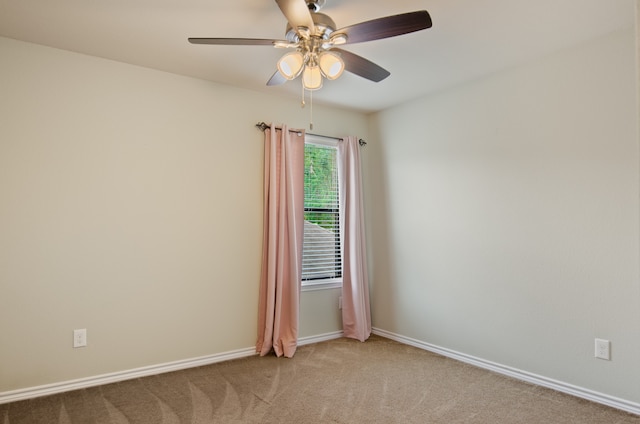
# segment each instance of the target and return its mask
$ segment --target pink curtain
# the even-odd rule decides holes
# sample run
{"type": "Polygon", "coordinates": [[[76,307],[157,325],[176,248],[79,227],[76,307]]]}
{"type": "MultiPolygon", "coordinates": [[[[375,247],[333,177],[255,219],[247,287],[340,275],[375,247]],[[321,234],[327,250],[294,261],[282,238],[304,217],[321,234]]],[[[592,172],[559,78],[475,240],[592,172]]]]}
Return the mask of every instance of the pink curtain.
{"type": "Polygon", "coordinates": [[[304,134],[300,132],[290,132],[285,125],[280,130],[273,126],[265,130],[264,153],[264,217],[262,269],[259,295],[258,338],[255,350],[263,357],[273,349],[277,356],[293,357],[297,346],[299,310],[299,290],[301,277],[304,199],[304,134]]]}
{"type": "Polygon", "coordinates": [[[340,198],[339,204],[340,212],[340,228],[342,245],[343,288],[342,315],[344,336],[362,341],[368,339],[371,333],[371,320],[366,252],[362,189],[361,167],[359,145],[358,138],[350,136],[344,139],[342,143],[338,143],[339,164],[340,198]]]}

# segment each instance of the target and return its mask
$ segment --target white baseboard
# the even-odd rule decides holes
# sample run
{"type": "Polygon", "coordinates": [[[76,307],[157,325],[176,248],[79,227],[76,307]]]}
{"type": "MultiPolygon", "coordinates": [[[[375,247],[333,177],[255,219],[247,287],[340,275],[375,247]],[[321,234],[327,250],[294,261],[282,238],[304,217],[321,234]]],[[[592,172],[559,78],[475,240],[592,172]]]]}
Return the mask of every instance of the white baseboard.
{"type": "Polygon", "coordinates": [[[255,355],[255,347],[242,349],[205,356],[144,367],[101,375],[22,389],[4,392],[0,392],[0,404],[23,400],[97,386],[132,379],[211,364],[224,361],[255,355]]]}
{"type": "Polygon", "coordinates": [[[343,331],[338,331],[312,336],[303,337],[298,339],[298,346],[301,346],[321,342],[339,338],[343,337],[343,331]]]}
{"type": "Polygon", "coordinates": [[[405,344],[429,351],[466,363],[523,381],[552,389],[578,397],[602,404],[634,414],[640,415],[640,404],[604,394],[570,384],[503,365],[434,345],[377,328],[373,328],[371,333],[405,344]]]}
{"type": "MultiPolygon", "coordinates": [[[[224,361],[256,355],[255,347],[241,349],[210,355],[144,367],[79,379],[5,392],[0,392],[0,404],[23,400],[81,389],[164,373],[195,367],[202,366],[224,361]]],[[[339,331],[317,335],[299,338],[298,346],[325,341],[342,337],[343,331],[339,331]]]]}

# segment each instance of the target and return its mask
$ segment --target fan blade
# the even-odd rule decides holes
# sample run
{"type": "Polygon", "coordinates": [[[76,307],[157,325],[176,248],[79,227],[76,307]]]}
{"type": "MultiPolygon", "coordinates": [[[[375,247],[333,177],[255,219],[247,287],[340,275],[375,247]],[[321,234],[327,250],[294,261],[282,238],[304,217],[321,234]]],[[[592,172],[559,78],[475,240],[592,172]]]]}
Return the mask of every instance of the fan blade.
{"type": "Polygon", "coordinates": [[[266,85],[268,86],[272,86],[284,84],[287,80],[279,71],[276,71],[269,80],[266,85]]]}
{"type": "Polygon", "coordinates": [[[425,10],[420,11],[412,12],[402,14],[389,16],[356,24],[336,30],[335,33],[342,33],[347,35],[347,44],[351,44],[397,36],[429,28],[433,25],[429,13],[425,10]]]}
{"type": "MultiPolygon", "coordinates": [[[[188,38],[188,41],[193,44],[221,45],[266,45],[273,46],[273,44],[282,40],[259,39],[239,38],[188,38]]],[[[285,43],[287,41],[282,41],[285,43]]]]}
{"type": "Polygon", "coordinates": [[[289,23],[294,30],[300,27],[304,27],[309,29],[310,33],[314,34],[315,28],[314,30],[315,25],[310,12],[306,3],[304,0],[276,0],[276,2],[289,23]]]}
{"type": "Polygon", "coordinates": [[[390,75],[390,72],[376,64],[362,57],[348,51],[336,48],[330,49],[339,53],[345,64],[345,70],[357,75],[375,82],[379,82],[386,78],[390,75]]]}

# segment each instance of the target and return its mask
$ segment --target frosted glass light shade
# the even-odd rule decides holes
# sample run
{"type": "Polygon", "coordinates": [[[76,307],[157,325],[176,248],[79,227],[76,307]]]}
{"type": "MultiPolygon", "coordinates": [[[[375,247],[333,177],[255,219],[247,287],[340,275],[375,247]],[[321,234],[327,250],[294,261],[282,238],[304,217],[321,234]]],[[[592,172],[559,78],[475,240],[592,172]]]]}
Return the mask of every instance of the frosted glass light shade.
{"type": "Polygon", "coordinates": [[[303,72],[302,79],[303,77],[303,84],[306,90],[316,90],[322,88],[322,76],[320,68],[317,66],[306,66],[303,72]]]}
{"type": "Polygon", "coordinates": [[[335,53],[331,52],[322,52],[318,58],[319,66],[323,74],[327,79],[332,80],[337,79],[343,73],[345,66],[343,61],[340,56],[335,53]]]}
{"type": "Polygon", "coordinates": [[[277,67],[282,76],[289,80],[296,78],[300,73],[303,67],[304,63],[304,57],[301,52],[296,51],[285,54],[277,63],[277,67]]]}

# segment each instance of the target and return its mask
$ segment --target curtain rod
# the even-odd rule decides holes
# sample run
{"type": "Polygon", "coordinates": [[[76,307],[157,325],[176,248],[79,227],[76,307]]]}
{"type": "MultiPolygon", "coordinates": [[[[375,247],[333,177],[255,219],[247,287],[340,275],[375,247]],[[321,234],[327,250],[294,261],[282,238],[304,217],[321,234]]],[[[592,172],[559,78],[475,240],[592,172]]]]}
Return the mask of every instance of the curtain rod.
{"type": "MultiPolygon", "coordinates": [[[[264,132],[267,128],[271,128],[271,125],[269,125],[264,122],[260,122],[255,125],[255,126],[264,132]]],[[[313,136],[320,137],[342,141],[343,139],[342,138],[334,137],[324,135],[309,133],[305,133],[313,136]]],[[[359,139],[358,141],[360,146],[364,146],[368,143],[362,139],[359,139]]],[[[291,129],[288,131],[292,132],[296,132],[301,133],[302,131],[303,130],[291,129]]],[[[279,127],[275,127],[280,129],[282,129],[279,127]]]]}

